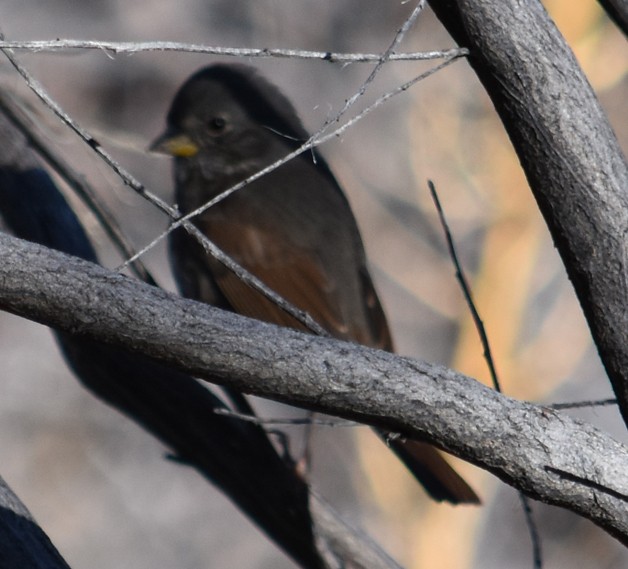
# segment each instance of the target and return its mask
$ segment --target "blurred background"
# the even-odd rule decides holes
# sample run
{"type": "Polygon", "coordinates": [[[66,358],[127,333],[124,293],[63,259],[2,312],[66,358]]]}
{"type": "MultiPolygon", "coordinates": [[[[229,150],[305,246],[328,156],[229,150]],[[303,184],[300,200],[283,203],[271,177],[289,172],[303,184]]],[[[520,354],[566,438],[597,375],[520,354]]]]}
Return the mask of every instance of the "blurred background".
{"type": "MultiPolygon", "coordinates": [[[[510,144],[485,93],[464,61],[460,61],[391,101],[321,149],[348,194],[361,227],[376,281],[394,331],[398,352],[451,366],[485,382],[488,377],[481,347],[455,278],[425,181],[434,180],[488,333],[504,391],[515,398],[544,402],[610,398],[612,394],[575,297],[510,144]]],[[[195,567],[286,568],[294,566],[218,492],[188,468],[163,459],[167,451],[135,425],[85,392],[67,371],[47,328],[1,313],[0,338],[3,378],[0,388],[0,473],[19,495],[74,569],[195,567]]],[[[81,0],[4,0],[0,5],[1,33],[13,40],[65,38],[122,41],[169,40],[230,47],[287,48],[342,52],[379,52],[386,48],[415,3],[350,0],[321,1],[235,0],[81,0]]],[[[531,547],[517,494],[489,475],[456,460],[458,467],[483,497],[482,509],[432,504],[369,429],[316,429],[314,435],[313,482],[346,518],[363,527],[404,566],[454,569],[531,567],[531,547]]],[[[62,107],[152,191],[172,202],[170,161],[146,152],[147,145],[163,129],[165,113],[178,86],[199,67],[221,60],[217,57],[179,53],[110,54],[76,50],[53,54],[18,52],[19,59],[62,107]]],[[[626,118],[628,50],[624,39],[593,1],[552,0],[544,3],[577,56],[605,108],[624,149],[628,148],[628,124],[626,118]]],[[[51,143],[95,186],[139,249],[168,226],[165,218],[133,194],[29,92],[8,62],[0,59],[0,86],[22,95],[51,143]]],[[[338,65],[313,61],[248,59],[292,98],[308,130],[315,130],[351,96],[371,71],[370,64],[338,65]]],[[[620,568],[628,565],[626,550],[591,524],[558,509],[533,504],[548,567],[620,568]]],[[[453,42],[427,8],[401,48],[405,51],[453,48],[453,42]]],[[[432,63],[390,63],[369,90],[362,106],[428,68],[432,63]]],[[[568,413],[590,421],[626,442],[625,429],[614,406],[568,413]]],[[[94,219],[74,200],[105,264],[113,268],[120,263],[94,219]]],[[[162,286],[174,290],[163,243],[143,258],[162,286]]],[[[268,417],[300,415],[299,411],[261,401],[257,407],[268,417]]],[[[302,447],[301,432],[293,429],[290,436],[296,454],[302,447]]]]}

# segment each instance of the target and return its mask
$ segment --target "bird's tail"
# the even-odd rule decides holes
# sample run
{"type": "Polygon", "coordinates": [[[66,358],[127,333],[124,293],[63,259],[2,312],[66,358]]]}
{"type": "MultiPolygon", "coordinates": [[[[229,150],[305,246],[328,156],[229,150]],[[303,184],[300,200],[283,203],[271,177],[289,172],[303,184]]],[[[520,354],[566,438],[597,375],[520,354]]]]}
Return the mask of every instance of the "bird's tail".
{"type": "Polygon", "coordinates": [[[407,439],[389,437],[383,433],[381,435],[389,446],[397,455],[435,501],[445,501],[455,504],[479,504],[480,500],[475,492],[449,464],[438,450],[426,443],[407,439]]]}

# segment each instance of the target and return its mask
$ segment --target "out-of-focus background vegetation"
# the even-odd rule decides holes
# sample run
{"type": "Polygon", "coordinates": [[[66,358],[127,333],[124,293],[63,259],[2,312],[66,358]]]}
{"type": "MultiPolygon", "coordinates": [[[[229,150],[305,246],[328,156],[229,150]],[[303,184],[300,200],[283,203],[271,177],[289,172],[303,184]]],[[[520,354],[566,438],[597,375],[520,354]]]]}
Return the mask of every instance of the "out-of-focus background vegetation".
{"type": "MultiPolygon", "coordinates": [[[[361,228],[400,352],[446,364],[486,382],[488,377],[481,347],[458,288],[425,180],[434,179],[486,325],[505,392],[517,398],[549,402],[611,397],[611,393],[577,302],[509,142],[485,93],[464,61],[459,62],[393,100],[322,150],[349,195],[361,228]]],[[[164,459],[165,450],[133,424],[92,397],[69,375],[46,328],[2,313],[0,320],[2,379],[0,386],[0,437],[1,473],[25,502],[74,569],[179,567],[287,568],[293,565],[219,494],[192,471],[164,459]]],[[[384,50],[415,4],[364,0],[307,1],[177,0],[98,1],[48,0],[4,0],[0,5],[0,26],[7,39],[173,40],[233,47],[275,47],[333,51],[371,52],[384,50]]],[[[484,498],[483,508],[458,508],[430,503],[385,447],[366,430],[319,429],[314,433],[314,482],[344,515],[365,528],[406,567],[472,568],[531,567],[531,548],[517,495],[484,472],[456,462],[484,498]]],[[[97,51],[57,54],[19,52],[19,58],[62,106],[156,194],[172,200],[169,160],[149,155],[144,149],[163,127],[164,115],[175,89],[191,72],[220,58],[178,53],[149,53],[113,56],[97,51]]],[[[548,0],[545,4],[576,55],[607,112],[624,149],[628,147],[626,42],[593,0],[548,0]]],[[[48,138],[98,189],[137,246],[145,245],[166,226],[166,220],[134,195],[31,95],[13,69],[0,58],[0,85],[24,96],[48,138]]],[[[250,59],[294,101],[307,127],[313,131],[351,95],[371,71],[368,65],[344,66],[312,61],[250,59]]],[[[625,550],[587,522],[553,508],[534,505],[548,567],[624,568],[628,562],[625,550]]],[[[402,45],[405,51],[441,49],[454,44],[428,9],[402,45]]],[[[393,63],[380,75],[365,102],[427,68],[427,63],[393,63]]],[[[627,440],[618,413],[613,407],[572,412],[627,440]]],[[[173,289],[163,245],[144,256],[162,286],[173,289]]],[[[103,259],[113,268],[119,262],[92,217],[84,216],[103,259]]],[[[259,408],[270,417],[298,413],[276,405],[261,403],[259,408]]],[[[295,452],[301,451],[298,430],[291,435],[295,452]]]]}

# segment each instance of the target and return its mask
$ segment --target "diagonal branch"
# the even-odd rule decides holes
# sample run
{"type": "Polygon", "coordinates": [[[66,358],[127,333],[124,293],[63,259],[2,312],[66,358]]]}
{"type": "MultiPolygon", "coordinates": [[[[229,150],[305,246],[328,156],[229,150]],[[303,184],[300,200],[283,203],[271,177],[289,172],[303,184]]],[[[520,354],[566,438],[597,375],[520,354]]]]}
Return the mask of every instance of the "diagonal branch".
{"type": "Polygon", "coordinates": [[[628,248],[628,165],[606,116],[573,54],[538,0],[487,2],[483,0],[430,0],[431,6],[456,41],[470,49],[469,61],[490,96],[514,146],[535,197],[570,277],[616,395],[624,420],[628,423],[628,248]]]}
{"type": "Polygon", "coordinates": [[[628,448],[593,427],[548,408],[512,400],[467,377],[440,366],[326,338],[309,335],[259,322],[172,295],[101,267],[6,235],[0,235],[0,308],[79,336],[139,352],[185,371],[244,392],[378,426],[394,432],[426,440],[489,471],[532,498],[568,508],[597,524],[628,545],[628,477],[628,448]],[[557,471],[595,482],[595,486],[565,480],[557,471]]]}
{"type": "MultiPolygon", "coordinates": [[[[340,562],[358,569],[398,569],[398,565],[366,535],[342,522],[329,506],[311,494],[309,486],[296,471],[290,459],[279,455],[263,428],[255,422],[244,422],[218,412],[228,410],[220,399],[190,376],[136,354],[57,331],[56,336],[67,362],[81,383],[95,395],[124,413],[165,444],[180,462],[192,467],[212,482],[273,540],[304,569],[319,569],[336,566],[340,562]]],[[[0,138],[6,142],[0,148],[0,210],[6,224],[21,237],[96,263],[97,257],[80,223],[28,146],[25,137],[0,115],[0,138]]],[[[6,532],[0,527],[0,558],[18,555],[23,541],[11,537],[22,521],[6,518],[6,532]]]]}
{"type": "MultiPolygon", "coordinates": [[[[0,91],[0,111],[28,141],[37,152],[77,195],[92,212],[111,241],[125,259],[135,255],[135,251],[129,240],[113,215],[88,181],[82,178],[65,160],[54,147],[45,141],[43,136],[37,131],[35,123],[9,93],[0,91]]],[[[137,259],[128,265],[140,279],[151,284],[157,284],[141,260],[137,259]]],[[[11,133],[14,141],[16,135],[11,133]]]]}

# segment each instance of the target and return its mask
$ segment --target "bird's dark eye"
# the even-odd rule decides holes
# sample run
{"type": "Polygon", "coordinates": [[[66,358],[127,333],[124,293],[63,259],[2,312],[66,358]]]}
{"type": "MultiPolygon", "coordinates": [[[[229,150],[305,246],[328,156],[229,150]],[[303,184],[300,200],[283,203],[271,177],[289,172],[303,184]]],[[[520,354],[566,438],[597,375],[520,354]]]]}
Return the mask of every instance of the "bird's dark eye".
{"type": "Polygon", "coordinates": [[[227,125],[227,120],[223,117],[218,116],[216,117],[212,117],[207,123],[208,129],[214,134],[219,134],[224,131],[227,125]]]}

